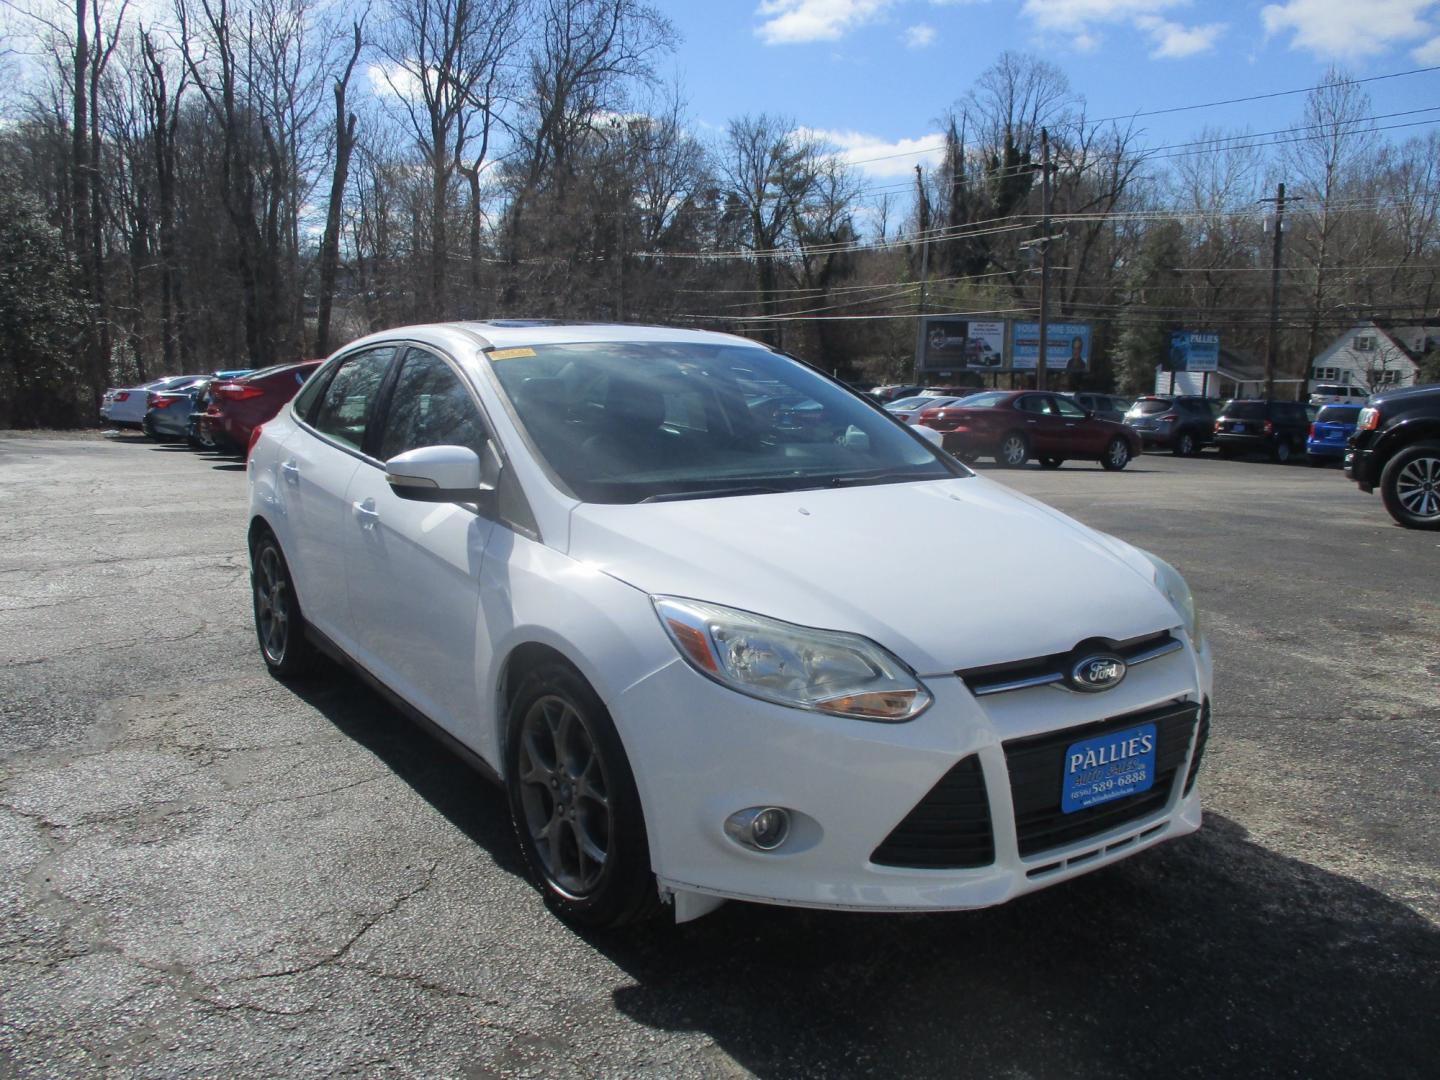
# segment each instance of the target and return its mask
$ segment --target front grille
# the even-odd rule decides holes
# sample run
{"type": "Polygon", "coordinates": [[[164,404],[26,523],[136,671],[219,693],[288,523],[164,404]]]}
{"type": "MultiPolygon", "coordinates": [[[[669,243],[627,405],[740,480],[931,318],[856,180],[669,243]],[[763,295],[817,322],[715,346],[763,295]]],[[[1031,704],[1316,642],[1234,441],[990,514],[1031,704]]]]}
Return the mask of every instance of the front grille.
{"type": "Polygon", "coordinates": [[[979,758],[972,755],[961,760],[947,772],[872,854],[871,862],[887,866],[931,869],[946,868],[970,868],[990,865],[994,860],[994,845],[988,797],[979,758]]]}
{"type": "Polygon", "coordinates": [[[1052,683],[1063,683],[1068,673],[1081,658],[1090,653],[1103,652],[1117,654],[1131,666],[1146,662],[1183,648],[1182,643],[1167,631],[1163,631],[1121,641],[1103,638],[1093,638],[1079,643],[1067,652],[961,670],[956,673],[973,693],[980,696],[1052,683]]]}
{"type": "Polygon", "coordinates": [[[1204,702],[1200,715],[1198,732],[1195,742],[1195,747],[1186,779],[1183,794],[1188,796],[1193,788],[1195,783],[1206,746],[1210,729],[1210,703],[1208,697],[1204,702]]]}
{"type": "Polygon", "coordinates": [[[1065,730],[1009,741],[1003,744],[1010,779],[1020,855],[1027,856],[1108,831],[1127,822],[1142,818],[1165,807],[1187,753],[1200,709],[1194,702],[1178,702],[1065,730]],[[1146,723],[1157,725],[1156,779],[1149,791],[1067,814],[1060,809],[1065,750],[1077,741],[1146,723]]]}

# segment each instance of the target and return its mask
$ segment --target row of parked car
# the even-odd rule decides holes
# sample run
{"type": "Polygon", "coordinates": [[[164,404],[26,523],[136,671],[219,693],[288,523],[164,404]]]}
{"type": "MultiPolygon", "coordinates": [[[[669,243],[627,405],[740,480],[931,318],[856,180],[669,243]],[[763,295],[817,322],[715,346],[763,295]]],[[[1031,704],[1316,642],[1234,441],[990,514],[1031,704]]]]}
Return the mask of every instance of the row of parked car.
{"type": "Polygon", "coordinates": [[[1200,397],[1149,395],[1130,400],[1093,392],[1073,394],[932,387],[910,396],[893,396],[912,387],[881,387],[872,392],[898,420],[940,431],[943,448],[968,462],[987,455],[1002,465],[1015,467],[1035,457],[1043,467],[1057,468],[1068,458],[1097,459],[1106,469],[1120,469],[1143,448],[1165,448],[1188,457],[1213,444],[1223,458],[1261,453],[1280,464],[1303,457],[1313,466],[1339,462],[1365,493],[1379,489],[1386,509],[1397,522],[1411,528],[1440,529],[1440,386],[1418,386],[1352,401],[1321,393],[1322,401],[1307,403],[1254,399],[1219,400],[1200,397]]]}
{"type": "Polygon", "coordinates": [[[219,371],[206,375],[167,376],[136,387],[107,389],[100,407],[100,422],[119,428],[139,429],[155,441],[187,441],[195,449],[237,453],[247,451],[255,431],[291,400],[322,360],[305,360],[255,370],[243,369],[219,371]]]}
{"type": "Polygon", "coordinates": [[[931,387],[914,395],[890,400],[884,407],[902,421],[955,433],[946,442],[946,448],[968,457],[994,456],[1000,464],[1017,465],[1035,456],[1046,466],[1066,457],[1105,459],[1103,452],[1113,446],[1119,463],[1117,440],[1126,444],[1131,456],[1145,449],[1168,449],[1179,456],[1192,456],[1211,444],[1226,458],[1258,453],[1282,463],[1304,456],[1313,466],[1340,462],[1364,404],[1306,405],[1294,402],[1152,395],[1130,398],[1094,392],[1060,393],[1001,391],[931,387]],[[1013,409],[1040,415],[1015,418],[1006,414],[1013,409]],[[1103,426],[1121,424],[1128,433],[1103,426]],[[977,409],[996,409],[996,413],[972,413],[977,409]]]}

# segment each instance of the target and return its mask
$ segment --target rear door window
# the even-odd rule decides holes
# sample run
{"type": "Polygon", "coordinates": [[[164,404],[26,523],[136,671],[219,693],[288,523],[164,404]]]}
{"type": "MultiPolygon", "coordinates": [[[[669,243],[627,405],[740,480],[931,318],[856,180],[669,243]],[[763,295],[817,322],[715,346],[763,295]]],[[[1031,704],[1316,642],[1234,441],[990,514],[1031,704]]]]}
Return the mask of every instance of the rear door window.
{"type": "Polygon", "coordinates": [[[1070,401],[1062,397],[1058,397],[1053,399],[1060,415],[1067,418],[1080,419],[1086,417],[1086,411],[1070,401]]]}
{"type": "Polygon", "coordinates": [[[393,345],[363,351],[345,359],[337,369],[316,406],[311,422],[317,430],[357,450],[364,445],[366,432],[382,382],[396,351],[393,345]]]}

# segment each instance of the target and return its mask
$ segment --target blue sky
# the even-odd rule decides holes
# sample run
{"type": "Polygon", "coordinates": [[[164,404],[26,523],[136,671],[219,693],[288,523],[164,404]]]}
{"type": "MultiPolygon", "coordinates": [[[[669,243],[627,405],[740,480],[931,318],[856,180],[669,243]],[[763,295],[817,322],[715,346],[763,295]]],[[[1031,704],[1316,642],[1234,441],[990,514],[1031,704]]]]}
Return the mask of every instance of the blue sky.
{"type": "MultiPolygon", "coordinates": [[[[824,133],[854,160],[913,150],[937,131],[936,119],[1004,49],[1041,55],[1063,69],[1095,118],[1315,85],[1333,63],[1356,78],[1440,64],[1440,0],[863,0],[657,0],[685,37],[672,63],[684,87],[691,115],[700,129],[714,131],[735,115],[766,111],[794,117],[798,124],[824,133]]],[[[1263,132],[1299,123],[1302,97],[1265,101],[1138,120],[1149,145],[1185,140],[1207,125],[1263,132]]],[[[1367,84],[1376,115],[1440,104],[1440,71],[1367,84]]],[[[903,177],[922,156],[902,156],[862,166],[869,178],[903,177]]],[[[1387,132],[1389,138],[1426,133],[1428,125],[1387,132]]],[[[1380,123],[1399,123],[1427,117],[1404,117],[1380,123]]]]}

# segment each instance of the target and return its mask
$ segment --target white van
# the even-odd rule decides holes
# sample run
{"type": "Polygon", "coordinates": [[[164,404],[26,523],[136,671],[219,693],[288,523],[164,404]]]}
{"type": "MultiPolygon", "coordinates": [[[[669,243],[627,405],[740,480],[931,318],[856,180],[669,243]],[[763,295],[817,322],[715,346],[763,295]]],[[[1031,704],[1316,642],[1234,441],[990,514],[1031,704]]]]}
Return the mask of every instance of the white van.
{"type": "Polygon", "coordinates": [[[1317,406],[1328,404],[1364,404],[1370,395],[1370,390],[1357,385],[1328,383],[1314,384],[1309,400],[1309,404],[1317,406]]]}

